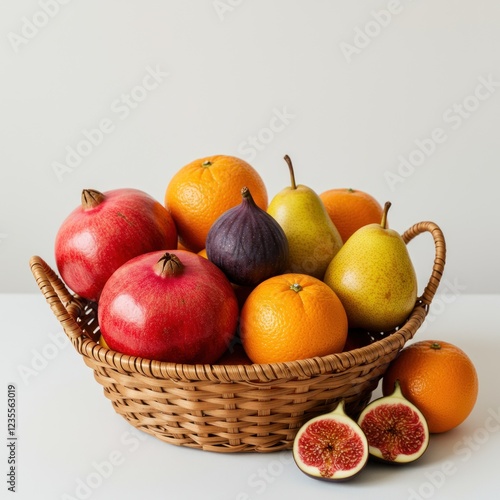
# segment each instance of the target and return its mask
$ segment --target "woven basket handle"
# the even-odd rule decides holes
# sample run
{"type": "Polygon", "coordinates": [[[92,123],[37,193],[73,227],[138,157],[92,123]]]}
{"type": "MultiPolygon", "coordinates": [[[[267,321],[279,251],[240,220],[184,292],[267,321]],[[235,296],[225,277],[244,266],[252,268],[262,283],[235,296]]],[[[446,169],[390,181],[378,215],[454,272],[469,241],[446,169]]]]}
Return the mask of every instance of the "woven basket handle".
{"type": "Polygon", "coordinates": [[[431,275],[427,285],[424,290],[422,295],[419,299],[427,311],[432,301],[440,282],[444,269],[446,254],[446,246],[444,236],[440,228],[435,223],[428,221],[423,221],[414,225],[403,233],[402,238],[406,244],[418,235],[428,231],[433,237],[435,248],[435,255],[433,267],[431,275]]]}
{"type": "Polygon", "coordinates": [[[43,259],[37,255],[30,258],[30,265],[32,272],[41,291],[57,319],[62,325],[65,332],[74,345],[79,349],[84,336],[84,332],[76,320],[82,312],[83,307],[79,300],[69,292],[64,283],[43,259]]]}

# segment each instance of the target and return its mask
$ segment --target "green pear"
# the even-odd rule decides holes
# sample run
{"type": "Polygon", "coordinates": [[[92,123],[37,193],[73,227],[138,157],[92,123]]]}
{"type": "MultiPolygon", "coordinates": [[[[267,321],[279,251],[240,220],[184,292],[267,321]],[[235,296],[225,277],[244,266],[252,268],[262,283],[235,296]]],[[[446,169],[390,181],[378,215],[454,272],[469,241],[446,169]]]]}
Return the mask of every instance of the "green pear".
{"type": "Polygon", "coordinates": [[[342,246],[341,236],[329,216],[322,201],[317,193],[309,187],[302,185],[296,185],[293,165],[287,154],[284,158],[288,165],[290,173],[291,185],[285,188],[275,195],[268,206],[267,211],[280,225],[286,234],[289,246],[289,261],[288,272],[293,272],[311,275],[321,280],[329,263],[342,246]]]}
{"type": "Polygon", "coordinates": [[[367,225],[359,229],[348,239],[329,265],[323,279],[337,294],[345,308],[348,318],[350,328],[359,328],[374,332],[387,332],[404,323],[414,307],[417,297],[417,280],[415,271],[405,243],[399,233],[387,227],[387,215],[391,202],[386,202],[381,222],[367,225]]]}

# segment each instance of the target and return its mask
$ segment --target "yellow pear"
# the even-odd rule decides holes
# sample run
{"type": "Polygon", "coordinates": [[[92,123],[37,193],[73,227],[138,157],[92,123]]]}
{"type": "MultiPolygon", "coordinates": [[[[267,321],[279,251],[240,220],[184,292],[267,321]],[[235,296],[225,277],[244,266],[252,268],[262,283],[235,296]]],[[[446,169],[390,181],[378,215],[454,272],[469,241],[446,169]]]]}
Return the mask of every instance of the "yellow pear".
{"type": "Polygon", "coordinates": [[[306,185],[296,185],[293,165],[287,154],[284,158],[288,165],[290,173],[291,185],[285,188],[275,195],[268,206],[267,211],[280,225],[286,234],[289,246],[289,272],[303,273],[322,279],[329,263],[342,246],[342,239],[337,229],[331,220],[322,201],[317,193],[306,185]]]}
{"type": "Polygon", "coordinates": [[[359,328],[374,332],[387,332],[404,323],[414,307],[417,296],[417,280],[415,271],[406,246],[401,236],[395,230],[387,228],[387,213],[391,205],[388,201],[385,205],[381,223],[370,224],[359,229],[348,239],[329,265],[323,279],[338,295],[345,308],[349,322],[349,328],[359,328]]]}

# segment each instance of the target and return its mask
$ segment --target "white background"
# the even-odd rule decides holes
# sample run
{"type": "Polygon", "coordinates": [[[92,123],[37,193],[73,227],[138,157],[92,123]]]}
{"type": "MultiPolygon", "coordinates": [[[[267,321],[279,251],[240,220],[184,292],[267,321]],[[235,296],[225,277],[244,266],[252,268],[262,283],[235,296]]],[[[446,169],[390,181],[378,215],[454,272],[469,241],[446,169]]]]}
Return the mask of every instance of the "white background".
{"type": "MultiPolygon", "coordinates": [[[[39,254],[53,266],[53,241],[60,223],[79,202],[82,188],[105,190],[121,187],[141,188],[162,202],[169,179],[180,167],[201,156],[229,153],[247,160],[258,170],[267,185],[270,198],[288,183],[288,172],[282,156],[289,154],[294,162],[298,181],[320,192],[333,187],[351,187],[371,192],[381,203],[391,199],[390,225],[401,232],[420,220],[432,219],[442,227],[449,245],[446,278],[468,294],[500,292],[497,258],[499,239],[498,222],[500,92],[500,4],[494,0],[462,1],[390,0],[379,1],[217,0],[105,0],[4,1],[0,18],[0,167],[0,292],[33,292],[37,290],[28,267],[29,256],[39,254]],[[70,148],[84,152],[80,162],[57,176],[54,164],[66,164],[70,148]],[[85,148],[85,136],[104,122],[108,128],[96,145],[85,148]],[[140,89],[148,70],[157,72],[156,88],[140,89]],[[428,155],[418,151],[417,141],[427,145],[428,155]],[[402,157],[416,165],[401,169],[402,157]],[[481,79],[490,81],[490,91],[481,86],[481,79]],[[124,103],[124,95],[132,96],[131,106],[124,103]],[[441,143],[428,142],[434,133],[441,143]]],[[[432,257],[432,241],[424,237],[410,246],[422,288],[428,276],[432,257]]]]}
{"type": "MultiPolygon", "coordinates": [[[[2,415],[6,415],[6,386],[16,385],[18,449],[17,499],[66,499],[155,498],[253,500],[281,498],[473,498],[479,489],[489,499],[498,493],[498,476],[491,472],[498,455],[500,412],[498,389],[498,295],[500,291],[498,266],[500,153],[500,3],[496,0],[378,0],[374,1],[222,0],[20,0],[2,3],[0,18],[0,303],[2,415]],[[445,278],[417,339],[438,338],[457,344],[467,352],[477,367],[480,384],[478,401],[470,417],[454,431],[433,437],[428,451],[416,465],[394,469],[371,463],[353,482],[334,485],[309,479],[292,463],[290,454],[222,455],[175,447],[134,431],[113,409],[89,370],[66,339],[36,285],[27,265],[30,255],[39,254],[53,266],[53,241],[60,223],[78,203],[82,188],[139,187],[162,201],[168,181],[177,170],[194,159],[213,154],[232,154],[248,160],[266,181],[270,198],[289,182],[283,154],[293,157],[298,181],[320,191],[336,187],[353,187],[371,192],[381,203],[391,199],[390,226],[403,231],[419,220],[433,220],[443,228],[448,246],[445,278]],[[68,172],[56,175],[54,163],[65,164],[69,148],[81,148],[86,135],[104,122],[110,131],[68,172]],[[416,142],[427,144],[429,153],[414,169],[400,168],[401,158],[422,159],[416,142]],[[158,86],[145,92],[140,88],[148,71],[157,71],[158,86]],[[119,460],[107,477],[96,475],[96,467],[113,457],[119,460]],[[122,103],[127,94],[139,97],[133,108],[122,103]],[[90,493],[77,485],[94,480],[90,493]],[[492,81],[489,95],[480,80],[492,81]],[[442,142],[428,146],[433,134],[442,142]],[[388,173],[400,178],[389,183],[388,173]]],[[[431,238],[422,236],[410,244],[422,288],[429,274],[433,253],[431,238]]],[[[4,439],[0,470],[5,472],[7,453],[4,439]]],[[[3,475],[0,497],[7,496],[7,484],[3,475]]]]}

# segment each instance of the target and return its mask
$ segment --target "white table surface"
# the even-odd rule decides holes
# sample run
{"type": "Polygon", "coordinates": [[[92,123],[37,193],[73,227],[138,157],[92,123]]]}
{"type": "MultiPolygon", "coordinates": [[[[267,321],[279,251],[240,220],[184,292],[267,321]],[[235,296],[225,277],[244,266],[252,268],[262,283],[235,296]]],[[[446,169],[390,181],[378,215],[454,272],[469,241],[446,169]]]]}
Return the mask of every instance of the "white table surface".
{"type": "Polygon", "coordinates": [[[403,467],[371,463],[352,480],[342,483],[318,481],[305,476],[295,465],[289,452],[233,454],[212,453],[170,445],[136,430],[115,412],[88,368],[70,344],[41,294],[0,295],[0,323],[3,342],[0,352],[3,451],[0,455],[3,470],[0,498],[35,499],[132,499],[145,498],[257,500],[282,498],[301,499],[355,498],[360,499],[497,498],[500,485],[500,474],[496,473],[500,443],[500,332],[498,316],[500,296],[486,295],[466,296],[459,293],[436,296],[435,305],[414,340],[433,338],[453,342],[467,352],[477,367],[480,388],[477,403],[471,415],[461,426],[445,434],[433,435],[428,450],[418,462],[403,467]],[[17,400],[16,457],[17,462],[16,495],[8,496],[6,474],[8,466],[7,429],[7,384],[15,384],[17,400]]]}

